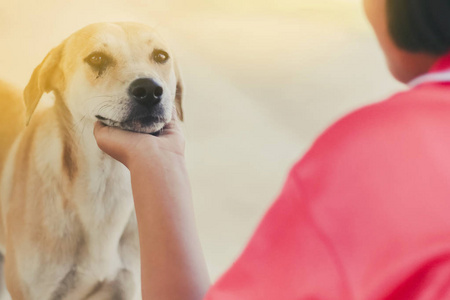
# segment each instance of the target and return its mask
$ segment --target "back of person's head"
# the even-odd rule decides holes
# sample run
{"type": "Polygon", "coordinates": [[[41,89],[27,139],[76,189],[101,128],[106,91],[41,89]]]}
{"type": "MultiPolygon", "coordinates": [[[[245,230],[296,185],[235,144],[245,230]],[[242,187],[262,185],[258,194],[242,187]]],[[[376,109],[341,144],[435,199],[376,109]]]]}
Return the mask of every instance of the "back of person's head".
{"type": "Polygon", "coordinates": [[[406,50],[413,52],[422,52],[432,54],[440,55],[450,51],[450,0],[387,0],[387,15],[389,32],[397,46],[406,50]]]}

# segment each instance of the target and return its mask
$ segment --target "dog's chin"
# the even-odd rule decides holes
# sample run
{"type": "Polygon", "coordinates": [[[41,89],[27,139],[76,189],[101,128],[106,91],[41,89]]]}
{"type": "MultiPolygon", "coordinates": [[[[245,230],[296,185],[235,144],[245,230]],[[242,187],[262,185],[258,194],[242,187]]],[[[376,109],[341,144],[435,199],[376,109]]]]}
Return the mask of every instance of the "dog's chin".
{"type": "Polygon", "coordinates": [[[155,118],[145,118],[133,119],[120,122],[99,116],[95,117],[106,126],[116,127],[124,130],[141,133],[151,134],[157,136],[161,133],[164,128],[166,124],[160,120],[156,121],[155,118]]]}
{"type": "Polygon", "coordinates": [[[120,128],[124,130],[141,133],[151,134],[156,136],[160,135],[163,129],[166,124],[165,123],[161,123],[150,125],[152,126],[142,124],[137,122],[136,123],[126,124],[128,123],[123,123],[118,126],[120,128]]]}

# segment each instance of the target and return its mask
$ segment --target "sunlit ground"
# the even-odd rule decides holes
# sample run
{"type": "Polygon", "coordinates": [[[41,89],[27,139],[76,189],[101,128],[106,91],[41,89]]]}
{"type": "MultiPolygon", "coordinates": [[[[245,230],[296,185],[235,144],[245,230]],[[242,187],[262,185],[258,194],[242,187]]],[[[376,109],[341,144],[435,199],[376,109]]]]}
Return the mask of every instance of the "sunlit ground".
{"type": "Polygon", "coordinates": [[[192,184],[200,235],[211,274],[214,279],[228,267],[241,251],[261,217],[279,191],[289,167],[304,153],[317,135],[332,122],[352,109],[381,99],[401,87],[388,76],[383,58],[364,16],[360,1],[352,0],[208,1],[204,0],[184,1],[146,1],[142,0],[78,1],[0,1],[0,77],[23,87],[30,76],[33,69],[51,48],[72,32],[91,22],[131,20],[155,25],[170,41],[180,61],[187,87],[185,132],[188,140],[187,158],[192,184]]]}

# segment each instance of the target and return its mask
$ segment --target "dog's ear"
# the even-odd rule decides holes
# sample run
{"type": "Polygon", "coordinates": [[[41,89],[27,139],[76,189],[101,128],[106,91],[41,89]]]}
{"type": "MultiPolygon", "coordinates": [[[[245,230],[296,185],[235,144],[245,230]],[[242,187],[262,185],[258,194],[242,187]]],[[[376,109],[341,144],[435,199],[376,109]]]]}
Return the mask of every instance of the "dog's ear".
{"type": "Polygon", "coordinates": [[[175,105],[176,105],[177,113],[180,120],[183,121],[183,112],[182,103],[184,92],[184,87],[182,78],[181,73],[179,67],[177,63],[175,63],[175,71],[177,83],[176,86],[175,105]]]}
{"type": "Polygon", "coordinates": [[[64,81],[63,74],[59,66],[61,60],[64,43],[50,51],[41,63],[34,70],[30,80],[24,91],[24,99],[26,107],[26,125],[28,125],[35,110],[43,94],[56,90],[61,90],[64,81]]]}

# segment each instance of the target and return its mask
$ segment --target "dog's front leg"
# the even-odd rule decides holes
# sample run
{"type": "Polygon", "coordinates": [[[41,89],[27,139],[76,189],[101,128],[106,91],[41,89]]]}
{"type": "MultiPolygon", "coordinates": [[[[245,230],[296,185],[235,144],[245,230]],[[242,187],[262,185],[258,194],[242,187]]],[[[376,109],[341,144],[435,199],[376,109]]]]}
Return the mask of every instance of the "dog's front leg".
{"type": "Polygon", "coordinates": [[[5,269],[4,262],[4,255],[0,255],[0,300],[11,300],[11,297],[7,289],[5,279],[5,272],[4,267],[5,269]]]}

